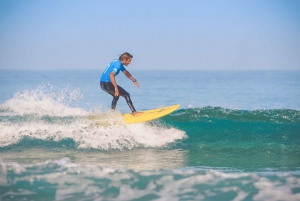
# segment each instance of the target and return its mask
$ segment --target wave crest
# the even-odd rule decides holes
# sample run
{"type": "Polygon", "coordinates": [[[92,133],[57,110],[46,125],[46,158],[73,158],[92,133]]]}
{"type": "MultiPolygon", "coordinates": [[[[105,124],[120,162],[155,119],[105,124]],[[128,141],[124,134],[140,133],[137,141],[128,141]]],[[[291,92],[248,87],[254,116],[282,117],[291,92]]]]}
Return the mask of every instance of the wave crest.
{"type": "Polygon", "coordinates": [[[267,110],[263,109],[255,110],[247,110],[227,109],[219,107],[215,107],[207,106],[209,107],[197,108],[193,108],[183,109],[179,110],[165,118],[169,120],[173,120],[183,122],[187,122],[206,121],[212,119],[223,119],[236,121],[243,122],[257,122],[259,121],[263,122],[284,123],[300,123],[300,111],[296,110],[286,109],[279,109],[267,110]]]}

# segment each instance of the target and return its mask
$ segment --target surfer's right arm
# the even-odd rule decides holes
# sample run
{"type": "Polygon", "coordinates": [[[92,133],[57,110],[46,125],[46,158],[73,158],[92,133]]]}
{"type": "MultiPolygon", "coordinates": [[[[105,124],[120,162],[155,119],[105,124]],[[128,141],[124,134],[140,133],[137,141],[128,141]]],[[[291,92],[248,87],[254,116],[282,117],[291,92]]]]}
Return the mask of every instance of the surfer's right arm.
{"type": "Polygon", "coordinates": [[[115,89],[115,96],[118,96],[119,94],[118,88],[116,83],[115,76],[114,72],[110,72],[110,79],[115,89]]]}

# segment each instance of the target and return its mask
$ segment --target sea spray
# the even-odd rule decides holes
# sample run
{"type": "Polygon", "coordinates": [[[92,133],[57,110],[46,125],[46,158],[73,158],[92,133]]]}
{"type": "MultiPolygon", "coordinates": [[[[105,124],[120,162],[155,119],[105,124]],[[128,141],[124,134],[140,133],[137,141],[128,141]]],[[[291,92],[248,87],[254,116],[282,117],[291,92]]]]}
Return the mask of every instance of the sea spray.
{"type": "Polygon", "coordinates": [[[75,105],[77,104],[73,102],[83,101],[83,94],[78,87],[73,89],[69,88],[56,88],[50,85],[41,85],[35,89],[20,91],[14,94],[13,98],[6,101],[0,105],[1,116],[6,115],[11,116],[15,115],[18,116],[18,115],[22,116],[28,114],[33,114],[37,116],[47,116],[45,115],[54,116],[67,116],[86,115],[87,113],[86,111],[80,108],[70,107],[71,104],[75,105]]]}

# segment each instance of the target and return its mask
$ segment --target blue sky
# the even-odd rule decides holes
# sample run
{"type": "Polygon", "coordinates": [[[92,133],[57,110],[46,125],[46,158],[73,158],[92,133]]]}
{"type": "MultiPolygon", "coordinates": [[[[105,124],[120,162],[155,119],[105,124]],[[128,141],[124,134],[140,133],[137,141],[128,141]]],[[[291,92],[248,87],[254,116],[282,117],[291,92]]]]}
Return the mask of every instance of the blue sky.
{"type": "Polygon", "coordinates": [[[0,0],[0,69],[104,69],[109,62],[123,52],[128,51],[134,55],[133,61],[129,68],[136,69],[167,69],[216,70],[278,70],[283,69],[300,70],[300,0],[265,0],[233,1],[229,0],[201,1],[154,0],[148,1],[129,0],[125,1],[99,1],[54,0],[50,1],[36,0],[0,0]]]}

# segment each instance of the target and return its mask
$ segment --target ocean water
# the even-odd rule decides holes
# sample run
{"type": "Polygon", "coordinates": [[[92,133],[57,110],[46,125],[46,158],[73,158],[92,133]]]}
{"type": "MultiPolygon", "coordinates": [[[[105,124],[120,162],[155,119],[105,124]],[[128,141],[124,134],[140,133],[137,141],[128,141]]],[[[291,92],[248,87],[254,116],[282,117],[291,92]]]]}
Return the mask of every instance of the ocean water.
{"type": "Polygon", "coordinates": [[[181,103],[181,107],[172,114],[151,122],[125,125],[119,114],[130,112],[125,100],[120,96],[116,111],[110,111],[111,97],[100,89],[99,80],[102,70],[46,70],[42,71],[0,70],[0,200],[236,200],[300,200],[300,71],[154,71],[131,70],[127,68],[138,81],[141,87],[137,88],[121,72],[117,77],[117,83],[128,91],[137,110],[147,109],[181,103]],[[91,115],[103,115],[103,124],[97,125],[87,118],[91,115]]]}

